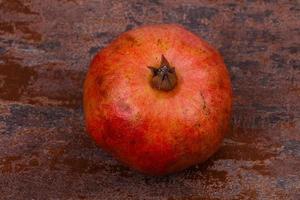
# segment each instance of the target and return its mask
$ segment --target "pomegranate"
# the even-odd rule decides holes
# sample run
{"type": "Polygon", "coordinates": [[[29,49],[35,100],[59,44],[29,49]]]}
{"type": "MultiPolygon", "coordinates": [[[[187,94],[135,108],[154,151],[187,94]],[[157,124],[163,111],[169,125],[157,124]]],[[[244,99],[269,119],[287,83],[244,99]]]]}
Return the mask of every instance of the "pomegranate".
{"type": "Polygon", "coordinates": [[[215,49],[202,39],[179,25],[170,24],[144,26],[124,33],[96,55],[92,62],[84,84],[84,108],[87,131],[99,146],[110,153],[123,163],[138,171],[152,175],[162,175],[175,172],[205,161],[217,151],[229,127],[232,101],[232,90],[228,72],[221,56],[215,49]]]}

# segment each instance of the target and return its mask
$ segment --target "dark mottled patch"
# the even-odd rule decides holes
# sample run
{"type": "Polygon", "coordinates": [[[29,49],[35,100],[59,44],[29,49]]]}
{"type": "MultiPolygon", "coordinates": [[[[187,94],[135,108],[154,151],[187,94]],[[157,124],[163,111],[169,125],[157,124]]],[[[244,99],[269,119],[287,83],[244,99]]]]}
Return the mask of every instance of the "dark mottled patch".
{"type": "MultiPolygon", "coordinates": [[[[1,38],[0,37],[0,42],[4,45],[11,46],[14,41],[15,43],[15,41],[11,39],[1,38]]],[[[0,29],[1,31],[1,27],[0,29]]]]}
{"type": "Polygon", "coordinates": [[[291,31],[296,33],[300,33],[300,28],[292,28],[291,31]]]}
{"type": "Polygon", "coordinates": [[[300,160],[300,141],[294,140],[288,140],[283,143],[284,147],[284,149],[283,153],[287,153],[286,154],[298,157],[300,160]]]}
{"type": "Polygon", "coordinates": [[[256,29],[251,28],[246,30],[246,37],[247,41],[258,42],[274,42],[279,40],[280,39],[279,36],[272,33],[268,30],[264,30],[256,29]]]}
{"type": "Polygon", "coordinates": [[[270,76],[263,76],[258,79],[260,80],[258,80],[261,85],[262,86],[266,87],[266,86],[270,85],[271,79],[270,81],[270,76]]]}
{"type": "Polygon", "coordinates": [[[287,51],[292,54],[295,54],[300,53],[300,44],[296,44],[295,46],[285,47],[280,48],[285,51],[287,51]]]}
{"type": "Polygon", "coordinates": [[[130,24],[128,24],[125,29],[125,31],[126,31],[130,30],[134,28],[134,25],[130,24]]]}
{"type": "Polygon", "coordinates": [[[147,11],[147,16],[157,16],[155,15],[159,14],[158,8],[156,7],[150,7],[147,11]]]}
{"type": "Polygon", "coordinates": [[[300,9],[299,5],[297,6],[293,6],[288,9],[293,12],[298,12],[299,14],[300,10],[300,9]]]}
{"type": "Polygon", "coordinates": [[[144,15],[144,14],[143,10],[144,6],[142,2],[138,2],[131,4],[131,7],[135,14],[136,15],[140,15],[138,16],[144,15]]]}
{"type": "Polygon", "coordinates": [[[94,37],[99,38],[100,46],[98,47],[96,46],[91,48],[89,52],[91,56],[94,53],[90,53],[92,49],[99,48],[98,50],[103,47],[107,45],[118,36],[116,34],[115,32],[96,32],[95,34],[94,32],[94,37]]]}
{"type": "Polygon", "coordinates": [[[205,30],[207,29],[207,25],[202,23],[201,20],[202,19],[206,19],[211,20],[218,12],[218,10],[214,8],[208,7],[194,7],[186,6],[182,6],[175,9],[176,13],[185,13],[186,15],[185,19],[180,19],[182,20],[181,23],[193,29],[201,30],[205,30]]]}
{"type": "Polygon", "coordinates": [[[288,180],[287,182],[286,180],[281,178],[282,179],[278,179],[276,182],[276,185],[281,188],[283,189],[287,189],[286,188],[288,184],[288,180]]]}
{"type": "Polygon", "coordinates": [[[41,43],[43,44],[38,45],[38,48],[48,51],[49,50],[55,50],[61,48],[61,42],[59,41],[47,41],[45,42],[41,43]]]}
{"type": "Polygon", "coordinates": [[[223,6],[225,6],[229,8],[229,9],[233,11],[233,9],[234,11],[237,6],[237,4],[233,3],[228,3],[223,6]]]}
{"type": "Polygon", "coordinates": [[[264,45],[258,45],[254,43],[256,42],[250,42],[250,43],[247,48],[240,47],[240,52],[247,53],[252,53],[265,52],[268,48],[268,46],[264,45]]]}
{"type": "Polygon", "coordinates": [[[254,123],[256,126],[260,125],[263,120],[264,119],[260,116],[256,116],[254,119],[254,123]]]}
{"type": "Polygon", "coordinates": [[[162,4],[161,0],[148,0],[148,2],[156,5],[162,5],[162,4]]]}
{"type": "Polygon", "coordinates": [[[253,104],[252,105],[255,109],[267,112],[273,112],[278,110],[278,107],[274,106],[266,105],[261,104],[261,103],[256,102],[253,104]]]}
{"type": "Polygon", "coordinates": [[[269,118],[269,122],[272,124],[275,124],[279,122],[279,121],[283,121],[285,116],[285,114],[279,113],[273,113],[267,118],[269,118]]]}
{"type": "Polygon", "coordinates": [[[273,14],[273,11],[269,10],[265,10],[267,11],[261,12],[250,14],[248,14],[248,18],[249,17],[258,22],[264,22],[265,19],[269,17],[273,14]]]}
{"type": "MultiPolygon", "coordinates": [[[[262,40],[266,40],[266,38],[264,38],[263,33],[259,30],[255,30],[251,29],[241,30],[241,32],[234,32],[230,30],[232,29],[227,29],[225,30],[221,30],[220,34],[224,38],[224,42],[222,42],[222,46],[218,49],[222,52],[222,54],[226,59],[227,55],[229,59],[229,62],[234,62],[236,61],[232,59],[232,55],[236,55],[234,54],[240,55],[258,53],[263,53],[267,51],[268,49],[268,45],[262,40]],[[257,33],[252,33],[255,32],[257,33]]],[[[279,40],[277,37],[274,37],[275,40],[271,42],[273,42],[279,40]]]]}
{"type": "Polygon", "coordinates": [[[233,13],[233,17],[232,22],[237,23],[241,23],[245,22],[245,21],[247,18],[246,14],[242,12],[237,12],[239,13],[233,13]]]}
{"type": "Polygon", "coordinates": [[[200,19],[202,18],[211,19],[219,12],[216,8],[208,7],[199,7],[193,8],[193,7],[191,8],[183,8],[184,12],[188,14],[187,18],[192,22],[195,19],[200,19]]]}
{"type": "Polygon", "coordinates": [[[127,17],[127,18],[129,21],[129,23],[134,24],[138,26],[142,25],[143,22],[141,21],[131,14],[130,13],[127,17]]]}
{"type": "Polygon", "coordinates": [[[66,109],[62,108],[47,107],[45,106],[41,107],[37,106],[33,107],[33,106],[16,105],[12,105],[10,108],[10,115],[2,116],[0,114],[0,121],[4,122],[6,125],[4,133],[7,134],[11,134],[15,132],[15,130],[21,127],[41,127],[45,128],[58,127],[64,127],[65,123],[64,119],[67,119],[67,117],[71,116],[72,112],[66,109]]]}
{"type": "Polygon", "coordinates": [[[101,38],[100,39],[106,38],[112,35],[112,33],[106,32],[98,32],[93,35],[97,38],[101,38]]]}
{"type": "MultiPolygon", "coordinates": [[[[67,107],[76,108],[81,105],[82,97],[82,87],[85,74],[79,71],[74,70],[60,69],[57,64],[50,64],[46,66],[43,66],[43,70],[40,70],[42,66],[34,66],[38,71],[38,80],[44,80],[42,81],[36,81],[33,87],[28,88],[28,93],[31,97],[40,96],[46,97],[51,100],[54,100],[67,107]],[[64,87],[60,86],[64,85],[64,87]]],[[[30,98],[29,103],[36,104],[42,103],[30,98]]]]}
{"type": "Polygon", "coordinates": [[[275,3],[279,2],[277,1],[279,0],[247,0],[247,2],[252,3],[256,3],[262,1],[268,3],[272,3],[270,2],[275,3]]]}
{"type": "Polygon", "coordinates": [[[274,62],[273,66],[277,68],[282,68],[286,65],[286,61],[285,57],[282,56],[282,55],[275,53],[273,53],[270,57],[270,59],[274,62]]]}
{"type": "Polygon", "coordinates": [[[300,60],[292,59],[289,61],[289,65],[293,67],[293,69],[300,69],[300,60]]]}
{"type": "Polygon", "coordinates": [[[243,68],[258,67],[260,66],[260,63],[257,61],[249,60],[245,60],[247,61],[244,61],[237,63],[237,67],[243,68]]]}
{"type": "Polygon", "coordinates": [[[242,12],[234,13],[234,16],[233,21],[235,22],[239,22],[239,23],[243,22],[248,19],[251,19],[255,21],[260,23],[264,22],[266,18],[270,17],[273,13],[274,12],[270,10],[266,10],[262,12],[253,12],[249,13],[249,11],[247,12],[242,12]]]}
{"type": "Polygon", "coordinates": [[[0,47],[0,54],[2,54],[6,52],[6,49],[2,47],[0,47]]]}
{"type": "Polygon", "coordinates": [[[95,47],[91,47],[89,50],[89,55],[93,55],[97,53],[101,48],[102,47],[96,46],[95,47]]]}

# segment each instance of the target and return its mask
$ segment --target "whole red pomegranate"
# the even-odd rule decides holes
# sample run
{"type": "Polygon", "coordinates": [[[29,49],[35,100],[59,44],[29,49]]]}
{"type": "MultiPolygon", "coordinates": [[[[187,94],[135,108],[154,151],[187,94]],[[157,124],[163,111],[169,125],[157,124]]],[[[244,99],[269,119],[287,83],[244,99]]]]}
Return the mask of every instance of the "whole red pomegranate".
{"type": "Polygon", "coordinates": [[[178,171],[206,160],[218,149],[223,138],[229,127],[232,99],[232,92],[230,80],[226,67],[219,53],[205,41],[178,25],[152,25],[135,29],[124,33],[96,55],[92,62],[84,84],[84,109],[87,130],[98,145],[115,156],[118,160],[143,173],[154,175],[161,175],[178,171]]]}

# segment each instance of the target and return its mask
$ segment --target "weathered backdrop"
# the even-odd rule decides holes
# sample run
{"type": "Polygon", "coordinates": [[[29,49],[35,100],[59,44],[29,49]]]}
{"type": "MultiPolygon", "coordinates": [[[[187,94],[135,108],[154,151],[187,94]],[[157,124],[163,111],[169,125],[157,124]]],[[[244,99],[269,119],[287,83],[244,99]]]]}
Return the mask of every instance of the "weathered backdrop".
{"type": "Polygon", "coordinates": [[[160,199],[172,200],[203,199],[300,199],[300,3],[296,0],[256,0],[238,1],[180,0],[125,1],[83,0],[0,0],[0,191],[0,199],[160,199]],[[82,85],[90,61],[97,51],[106,45],[120,33],[138,26],[153,23],[179,23],[207,40],[221,51],[231,75],[234,91],[233,131],[228,134],[220,151],[204,164],[186,170],[178,174],[157,178],[144,176],[128,169],[97,148],[85,133],[82,108],[82,85]]]}

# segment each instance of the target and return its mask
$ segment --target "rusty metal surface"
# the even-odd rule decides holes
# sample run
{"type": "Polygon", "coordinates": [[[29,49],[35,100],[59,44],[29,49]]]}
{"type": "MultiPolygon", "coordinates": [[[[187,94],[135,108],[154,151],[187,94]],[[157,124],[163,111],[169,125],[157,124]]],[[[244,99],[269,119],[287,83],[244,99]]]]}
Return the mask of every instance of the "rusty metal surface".
{"type": "Polygon", "coordinates": [[[41,0],[0,0],[0,199],[164,199],[168,200],[199,199],[300,199],[300,13],[300,3],[296,0],[235,1],[159,0],[146,1],[56,0],[51,1],[41,0]],[[143,24],[176,22],[181,24],[206,39],[221,51],[229,68],[234,88],[234,111],[232,132],[228,134],[220,150],[206,163],[166,177],[150,177],[139,174],[128,169],[97,148],[85,133],[82,109],[82,84],[90,61],[94,54],[122,32],[143,24]]]}

